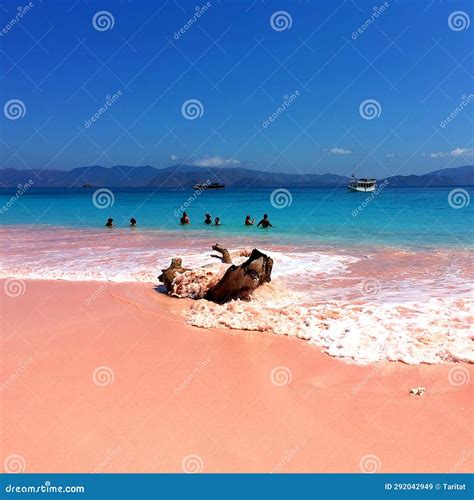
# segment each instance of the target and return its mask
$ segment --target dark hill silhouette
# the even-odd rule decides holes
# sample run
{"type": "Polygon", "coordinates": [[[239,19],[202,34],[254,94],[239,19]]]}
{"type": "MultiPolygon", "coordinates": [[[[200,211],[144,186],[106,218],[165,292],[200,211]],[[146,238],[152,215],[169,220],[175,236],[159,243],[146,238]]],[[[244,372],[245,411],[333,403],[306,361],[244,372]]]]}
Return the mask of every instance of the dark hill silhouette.
{"type": "MultiPolygon", "coordinates": [[[[35,187],[93,187],[148,187],[190,189],[195,183],[215,182],[224,183],[229,188],[274,187],[332,187],[345,186],[349,179],[343,176],[334,174],[290,174],[253,170],[239,167],[233,168],[204,167],[189,165],[177,165],[160,169],[149,166],[116,166],[108,168],[99,166],[79,167],[68,171],[31,169],[33,170],[20,170],[9,168],[0,170],[0,187],[15,187],[32,179],[35,187]]],[[[387,178],[390,187],[439,187],[474,186],[474,165],[439,170],[422,175],[395,176],[387,178]]]]}

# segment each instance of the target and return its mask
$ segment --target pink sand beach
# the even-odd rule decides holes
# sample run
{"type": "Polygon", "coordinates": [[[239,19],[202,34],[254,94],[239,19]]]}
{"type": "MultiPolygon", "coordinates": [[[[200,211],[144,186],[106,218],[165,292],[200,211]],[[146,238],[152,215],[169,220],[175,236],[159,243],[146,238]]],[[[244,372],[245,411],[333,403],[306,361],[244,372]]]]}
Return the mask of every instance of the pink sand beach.
{"type": "Polygon", "coordinates": [[[2,280],[2,288],[10,292],[3,302],[1,389],[2,423],[1,445],[3,466],[9,471],[46,472],[466,472],[473,470],[472,412],[472,365],[466,363],[414,364],[387,361],[362,365],[333,357],[303,340],[264,332],[195,327],[185,323],[183,315],[192,305],[192,299],[177,299],[159,293],[151,283],[116,283],[100,281],[78,281],[2,280]],[[408,393],[411,388],[425,387],[423,396],[408,393]]]}
{"type": "Polygon", "coordinates": [[[10,0],[0,4],[1,75],[0,184],[0,465],[5,473],[5,493],[82,493],[91,498],[189,498],[223,499],[378,498],[407,492],[398,498],[455,492],[449,500],[459,500],[472,484],[453,473],[474,473],[474,179],[473,0],[316,0],[310,1],[208,0],[105,0],[10,0]],[[247,482],[239,475],[214,483],[212,473],[266,473],[247,482]],[[100,473],[70,482],[59,473],[100,473]],[[135,473],[173,473],[178,477],[144,477],[135,473]],[[183,473],[206,473],[186,484],[183,473]]]}

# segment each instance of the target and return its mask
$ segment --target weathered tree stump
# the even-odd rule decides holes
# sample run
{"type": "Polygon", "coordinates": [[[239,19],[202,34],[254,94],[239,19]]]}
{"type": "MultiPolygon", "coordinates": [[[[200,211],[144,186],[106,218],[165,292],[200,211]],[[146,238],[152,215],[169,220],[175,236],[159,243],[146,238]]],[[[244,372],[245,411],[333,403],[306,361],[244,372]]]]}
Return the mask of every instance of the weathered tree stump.
{"type": "Polygon", "coordinates": [[[163,283],[167,291],[170,291],[172,287],[172,283],[175,278],[177,274],[181,274],[190,269],[182,268],[182,258],[172,258],[170,266],[166,269],[162,269],[162,274],[158,277],[159,281],[163,283]]]}
{"type": "MultiPolygon", "coordinates": [[[[252,292],[261,285],[271,281],[271,273],[273,265],[273,260],[265,254],[256,249],[253,249],[248,259],[240,265],[230,265],[220,280],[205,293],[204,298],[211,301],[221,304],[234,299],[248,299],[252,292]]],[[[167,291],[173,293],[173,282],[177,275],[191,270],[182,267],[182,258],[173,258],[170,265],[167,269],[163,269],[162,273],[159,277],[159,281],[163,283],[167,291]]],[[[232,262],[229,251],[225,248],[216,243],[212,248],[222,254],[222,261],[227,264],[232,262]]]]}
{"type": "Polygon", "coordinates": [[[232,260],[230,256],[230,254],[228,250],[217,243],[216,242],[213,246],[212,244],[212,249],[220,253],[221,253],[222,262],[228,264],[232,264],[232,260]]]}
{"type": "Polygon", "coordinates": [[[251,293],[258,287],[266,282],[270,282],[273,263],[273,259],[254,248],[249,258],[239,266],[231,265],[217,284],[208,290],[205,299],[221,304],[234,299],[248,299],[251,293]]]}

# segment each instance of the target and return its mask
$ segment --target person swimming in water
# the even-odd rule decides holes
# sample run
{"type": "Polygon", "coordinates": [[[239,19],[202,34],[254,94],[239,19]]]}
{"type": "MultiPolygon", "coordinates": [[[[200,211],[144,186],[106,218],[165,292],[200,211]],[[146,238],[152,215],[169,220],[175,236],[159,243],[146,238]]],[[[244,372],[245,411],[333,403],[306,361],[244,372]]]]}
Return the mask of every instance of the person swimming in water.
{"type": "Polygon", "coordinates": [[[220,223],[220,219],[221,218],[217,217],[215,219],[215,225],[221,225],[220,223]]]}
{"type": "Polygon", "coordinates": [[[206,214],[205,217],[204,223],[208,225],[212,224],[212,219],[210,214],[206,214]]]}
{"type": "Polygon", "coordinates": [[[107,223],[105,225],[106,227],[111,228],[114,226],[113,221],[113,219],[112,218],[108,218],[107,223]]]}
{"type": "Polygon", "coordinates": [[[136,227],[137,223],[136,219],[135,218],[131,218],[130,221],[130,227],[136,227]]]}
{"type": "Polygon", "coordinates": [[[247,215],[245,221],[245,225],[248,226],[254,225],[255,219],[256,218],[251,219],[250,215],[247,215]]]}
{"type": "Polygon", "coordinates": [[[257,227],[260,226],[262,226],[262,228],[273,227],[268,218],[268,214],[264,214],[263,219],[258,223],[257,227]]]}
{"type": "Polygon", "coordinates": [[[187,212],[183,212],[183,214],[180,220],[181,225],[186,225],[190,223],[190,220],[187,214],[187,212]]]}

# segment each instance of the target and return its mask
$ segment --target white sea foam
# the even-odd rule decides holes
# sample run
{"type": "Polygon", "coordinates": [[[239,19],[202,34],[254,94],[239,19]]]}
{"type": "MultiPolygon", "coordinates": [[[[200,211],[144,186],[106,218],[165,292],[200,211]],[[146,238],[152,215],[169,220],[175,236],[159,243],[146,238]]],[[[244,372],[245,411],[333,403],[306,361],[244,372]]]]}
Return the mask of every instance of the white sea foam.
{"type": "MultiPolygon", "coordinates": [[[[316,251],[264,248],[274,260],[271,283],[260,287],[249,302],[234,301],[222,306],[198,299],[187,313],[187,321],[196,326],[211,328],[218,327],[263,331],[302,338],[322,348],[330,355],[361,363],[385,360],[396,360],[408,363],[437,363],[456,360],[474,362],[472,332],[474,318],[472,294],[472,257],[462,252],[410,252],[376,249],[368,255],[358,252],[330,250],[316,251]]],[[[182,257],[184,267],[195,269],[195,273],[178,279],[176,295],[200,299],[218,274],[225,271],[226,266],[213,256],[209,241],[193,241],[193,245],[153,232],[97,232],[57,230],[52,231],[8,230],[2,242],[1,278],[85,281],[141,282],[155,284],[162,269],[168,267],[171,257],[182,257]]],[[[231,255],[237,265],[246,259],[237,248],[231,255]]]]}
{"type": "MultiPolygon", "coordinates": [[[[0,278],[15,277],[21,279],[88,281],[134,282],[155,283],[162,269],[168,267],[172,257],[182,257],[184,267],[197,268],[215,265],[220,261],[211,255],[216,252],[202,249],[199,253],[175,247],[153,250],[138,248],[114,249],[104,246],[104,248],[65,248],[43,251],[36,251],[18,258],[13,252],[5,256],[0,267],[0,278]]],[[[303,275],[310,264],[313,274],[325,274],[339,272],[344,272],[346,264],[352,261],[350,257],[334,255],[325,255],[316,252],[306,253],[297,253],[269,252],[275,262],[273,276],[278,277],[292,276],[296,279],[299,275],[303,275]]],[[[237,249],[232,255],[234,263],[238,264],[244,261],[245,257],[238,255],[242,252],[237,249]]]]}
{"type": "Polygon", "coordinates": [[[227,328],[259,331],[302,338],[324,349],[329,355],[363,364],[380,361],[401,361],[411,364],[456,361],[474,362],[473,337],[472,325],[474,320],[474,301],[457,299],[432,299],[424,303],[416,302],[379,304],[369,303],[356,305],[350,302],[333,301],[308,307],[298,305],[302,294],[283,293],[275,285],[258,289],[250,302],[236,301],[221,305],[202,300],[197,301],[186,314],[187,322],[195,326],[209,328],[223,327],[227,328]]]}

